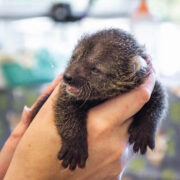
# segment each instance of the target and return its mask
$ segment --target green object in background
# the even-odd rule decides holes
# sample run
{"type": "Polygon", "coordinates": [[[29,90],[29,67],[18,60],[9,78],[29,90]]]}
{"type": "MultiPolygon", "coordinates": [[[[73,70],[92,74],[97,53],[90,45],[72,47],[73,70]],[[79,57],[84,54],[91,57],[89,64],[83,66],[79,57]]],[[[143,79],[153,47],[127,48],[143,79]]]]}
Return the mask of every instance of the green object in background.
{"type": "Polygon", "coordinates": [[[3,128],[4,130],[1,118],[0,121],[0,140],[2,136],[4,132],[3,128]]]}
{"type": "Polygon", "coordinates": [[[162,172],[162,179],[165,180],[176,180],[177,179],[177,175],[175,171],[172,169],[164,169],[162,172]]]}
{"type": "Polygon", "coordinates": [[[131,172],[136,173],[141,173],[146,167],[146,163],[144,159],[140,157],[136,158],[134,158],[130,163],[129,165],[128,165],[131,172]]]}
{"type": "Polygon", "coordinates": [[[175,134],[175,132],[173,128],[168,128],[167,132],[166,133],[168,137],[168,138],[173,139],[175,134]]]}
{"type": "Polygon", "coordinates": [[[167,133],[166,131],[167,138],[168,136],[167,150],[167,154],[170,156],[174,156],[175,154],[175,148],[176,150],[175,146],[174,135],[175,137],[175,132],[173,128],[168,128],[167,133]]]}
{"type": "Polygon", "coordinates": [[[176,150],[175,145],[174,139],[173,141],[172,139],[168,142],[167,147],[167,153],[170,157],[171,156],[175,155],[175,148],[176,150]]]}
{"type": "Polygon", "coordinates": [[[22,93],[24,93],[25,103],[28,107],[31,107],[33,104],[37,99],[39,95],[39,94],[33,91],[29,90],[27,88],[23,90],[25,91],[22,93]]]}
{"type": "Polygon", "coordinates": [[[7,99],[5,95],[1,94],[0,95],[0,109],[5,109],[7,106],[7,99]]]}
{"type": "Polygon", "coordinates": [[[180,102],[174,102],[171,106],[171,110],[170,108],[171,112],[171,115],[173,122],[178,123],[180,123],[180,102]]]}
{"type": "Polygon", "coordinates": [[[2,66],[2,70],[5,77],[5,78],[10,86],[23,86],[34,85],[46,82],[49,82],[53,80],[55,75],[55,65],[56,59],[54,59],[58,57],[53,56],[50,52],[44,49],[36,53],[35,58],[37,61],[37,66],[30,68],[26,68],[16,63],[11,63],[3,64],[2,66]]]}
{"type": "Polygon", "coordinates": [[[17,98],[14,102],[13,100],[13,106],[14,110],[18,111],[18,110],[23,108],[24,104],[22,100],[21,102],[21,100],[17,98]]]}

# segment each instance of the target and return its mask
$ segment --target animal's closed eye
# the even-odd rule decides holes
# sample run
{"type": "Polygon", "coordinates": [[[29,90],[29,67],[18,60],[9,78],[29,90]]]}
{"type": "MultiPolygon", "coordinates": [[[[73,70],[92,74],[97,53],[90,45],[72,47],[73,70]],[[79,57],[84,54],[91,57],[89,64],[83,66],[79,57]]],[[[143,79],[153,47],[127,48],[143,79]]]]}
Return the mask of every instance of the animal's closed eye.
{"type": "Polygon", "coordinates": [[[101,73],[100,70],[95,67],[92,67],[91,70],[92,73],[96,74],[101,73]]]}
{"type": "Polygon", "coordinates": [[[74,59],[75,59],[76,56],[74,55],[73,54],[71,58],[74,59]]]}

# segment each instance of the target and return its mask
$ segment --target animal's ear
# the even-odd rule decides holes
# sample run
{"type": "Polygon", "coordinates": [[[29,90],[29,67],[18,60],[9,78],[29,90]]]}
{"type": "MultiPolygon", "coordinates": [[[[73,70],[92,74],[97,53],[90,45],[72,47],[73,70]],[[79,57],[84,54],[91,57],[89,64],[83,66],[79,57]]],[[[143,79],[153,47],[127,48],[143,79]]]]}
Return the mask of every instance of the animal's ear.
{"type": "Polygon", "coordinates": [[[130,60],[132,60],[134,72],[137,72],[141,69],[143,69],[147,67],[147,63],[145,59],[144,59],[140,56],[135,56],[130,60]]]}

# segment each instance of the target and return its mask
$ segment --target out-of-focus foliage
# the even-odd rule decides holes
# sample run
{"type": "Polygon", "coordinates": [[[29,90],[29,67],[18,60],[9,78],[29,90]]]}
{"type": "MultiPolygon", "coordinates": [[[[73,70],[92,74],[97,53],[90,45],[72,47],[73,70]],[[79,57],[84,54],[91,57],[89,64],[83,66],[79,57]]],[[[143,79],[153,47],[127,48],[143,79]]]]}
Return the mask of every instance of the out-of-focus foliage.
{"type": "Polygon", "coordinates": [[[180,147],[179,139],[180,133],[180,112],[179,114],[180,106],[180,98],[171,92],[169,92],[169,110],[168,110],[166,118],[162,122],[161,129],[158,133],[157,137],[156,138],[156,147],[154,151],[153,152],[149,150],[148,151],[144,157],[140,156],[136,156],[129,164],[128,168],[125,172],[125,174],[122,180],[175,180],[179,180],[180,178],[179,170],[180,164],[180,159],[179,155],[180,147]]]}

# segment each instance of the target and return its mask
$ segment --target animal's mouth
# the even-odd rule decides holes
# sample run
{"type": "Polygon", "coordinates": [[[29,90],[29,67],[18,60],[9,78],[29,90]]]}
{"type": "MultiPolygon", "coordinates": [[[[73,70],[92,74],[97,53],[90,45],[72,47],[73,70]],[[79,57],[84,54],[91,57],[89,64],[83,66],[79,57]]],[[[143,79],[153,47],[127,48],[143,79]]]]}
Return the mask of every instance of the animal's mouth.
{"type": "Polygon", "coordinates": [[[71,95],[76,95],[80,94],[81,90],[75,87],[68,85],[70,84],[65,84],[66,89],[67,93],[69,93],[71,95]]]}

